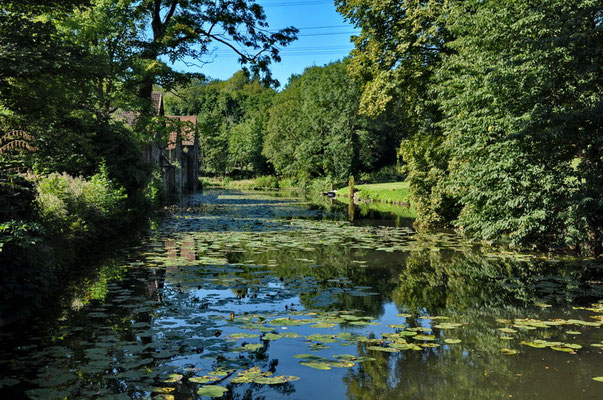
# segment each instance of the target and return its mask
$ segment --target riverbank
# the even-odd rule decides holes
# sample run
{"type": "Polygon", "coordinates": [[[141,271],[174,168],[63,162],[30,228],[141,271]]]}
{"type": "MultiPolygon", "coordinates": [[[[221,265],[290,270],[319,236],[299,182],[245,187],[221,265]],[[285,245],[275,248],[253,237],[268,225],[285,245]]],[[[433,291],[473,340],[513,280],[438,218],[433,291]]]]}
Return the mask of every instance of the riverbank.
{"type": "Polygon", "coordinates": [[[3,207],[0,217],[0,272],[3,278],[0,287],[0,326],[24,323],[37,315],[39,310],[60,298],[67,282],[93,271],[84,271],[81,266],[99,262],[146,229],[155,204],[154,199],[146,194],[135,199],[135,193],[128,194],[123,187],[111,180],[105,168],[101,167],[100,172],[87,179],[57,173],[44,176],[16,176],[0,180],[0,203],[3,207]]]}
{"type": "MultiPolygon", "coordinates": [[[[384,203],[409,207],[411,206],[411,195],[408,182],[390,182],[388,183],[366,184],[356,185],[355,199],[359,202],[371,202],[384,203]]],[[[346,187],[337,190],[337,197],[349,197],[349,189],[346,187]]]]}

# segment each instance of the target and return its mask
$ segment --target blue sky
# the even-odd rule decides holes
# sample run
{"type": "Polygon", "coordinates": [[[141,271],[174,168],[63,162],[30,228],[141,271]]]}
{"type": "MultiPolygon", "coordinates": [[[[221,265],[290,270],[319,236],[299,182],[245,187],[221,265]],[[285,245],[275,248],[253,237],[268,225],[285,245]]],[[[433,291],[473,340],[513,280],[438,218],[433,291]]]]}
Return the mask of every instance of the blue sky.
{"type": "MultiPolygon", "coordinates": [[[[282,50],[282,62],[272,66],[273,75],[284,86],[292,74],[300,74],[308,66],[327,64],[345,57],[353,47],[350,38],[355,30],[353,26],[345,22],[341,15],[337,13],[333,0],[257,0],[265,9],[271,31],[289,26],[294,26],[299,29],[298,40],[282,50]]],[[[235,53],[226,48],[216,46],[214,62],[201,66],[187,66],[180,62],[175,65],[175,69],[193,72],[200,72],[210,77],[220,79],[227,79],[240,69],[235,53]]]]}

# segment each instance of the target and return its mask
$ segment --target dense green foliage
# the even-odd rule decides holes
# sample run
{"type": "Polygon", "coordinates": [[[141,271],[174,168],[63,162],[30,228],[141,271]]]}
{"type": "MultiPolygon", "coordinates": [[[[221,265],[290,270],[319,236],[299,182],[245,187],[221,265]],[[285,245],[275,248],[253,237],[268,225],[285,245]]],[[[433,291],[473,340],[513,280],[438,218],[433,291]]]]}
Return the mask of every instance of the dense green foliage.
{"type": "Polygon", "coordinates": [[[282,176],[295,178],[302,181],[320,177],[328,177],[337,181],[346,181],[350,174],[373,170],[386,165],[396,164],[396,156],[390,144],[399,141],[398,134],[393,118],[386,114],[378,119],[374,119],[359,115],[360,87],[347,72],[345,63],[339,62],[322,67],[308,68],[301,76],[292,78],[286,89],[277,96],[271,109],[264,153],[273,165],[277,173],[282,176]]]}
{"type": "Polygon", "coordinates": [[[550,247],[569,246],[600,255],[603,238],[603,145],[601,131],[603,112],[603,73],[602,2],[589,0],[521,2],[469,1],[403,1],[397,1],[343,0],[338,2],[340,12],[361,28],[349,69],[354,75],[368,80],[363,91],[364,112],[380,113],[384,104],[393,104],[410,122],[400,149],[408,174],[420,225],[453,225],[471,236],[492,240],[506,238],[515,245],[550,247]]]}
{"type": "Polygon", "coordinates": [[[202,157],[202,168],[206,174],[228,175],[233,173],[255,175],[271,172],[262,153],[265,127],[268,116],[267,111],[276,92],[262,84],[257,77],[253,78],[241,70],[227,81],[194,81],[189,85],[175,91],[175,94],[166,94],[166,108],[168,112],[177,115],[197,115],[202,157]]]}
{"type": "Polygon", "coordinates": [[[166,107],[171,114],[198,114],[204,173],[225,176],[247,177],[275,173],[280,177],[291,178],[301,183],[320,178],[330,182],[347,180],[350,174],[375,171],[396,164],[396,150],[392,143],[399,143],[398,117],[387,111],[377,118],[359,115],[360,85],[351,78],[342,61],[322,67],[308,68],[301,76],[294,76],[284,90],[278,93],[262,85],[257,78],[251,77],[240,71],[227,81],[197,81],[176,91],[174,95],[167,94],[166,107]]]}

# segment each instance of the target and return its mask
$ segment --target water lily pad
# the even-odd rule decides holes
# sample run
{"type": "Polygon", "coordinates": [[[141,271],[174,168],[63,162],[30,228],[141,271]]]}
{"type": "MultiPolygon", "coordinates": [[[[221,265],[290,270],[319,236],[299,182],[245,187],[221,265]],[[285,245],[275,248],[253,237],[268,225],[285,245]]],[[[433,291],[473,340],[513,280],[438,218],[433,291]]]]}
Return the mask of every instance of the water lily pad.
{"type": "Polygon", "coordinates": [[[261,336],[259,334],[241,333],[234,333],[229,335],[225,338],[227,339],[231,338],[236,340],[244,338],[256,338],[261,336]]]}
{"type": "Polygon", "coordinates": [[[216,385],[211,385],[207,386],[204,386],[197,391],[197,394],[201,396],[205,396],[214,398],[221,397],[228,391],[228,389],[224,387],[216,385]]]}
{"type": "Polygon", "coordinates": [[[154,400],[175,400],[175,396],[174,395],[166,394],[156,394],[158,395],[153,395],[152,398],[154,400]]]}
{"type": "Polygon", "coordinates": [[[182,380],[183,376],[179,374],[171,374],[168,379],[163,380],[164,383],[173,383],[178,382],[182,380]]]}
{"type": "Polygon", "coordinates": [[[400,350],[396,348],[379,346],[370,346],[366,348],[369,350],[371,350],[385,352],[399,352],[400,350]]]}
{"type": "Polygon", "coordinates": [[[260,384],[273,385],[286,383],[296,381],[300,379],[299,377],[293,376],[275,376],[273,377],[259,377],[253,380],[254,383],[260,384]]]}
{"type": "Polygon", "coordinates": [[[419,334],[415,336],[412,338],[416,340],[427,341],[432,341],[436,339],[435,335],[429,335],[419,334]]]}
{"type": "Polygon", "coordinates": [[[520,344],[525,345],[536,348],[546,348],[547,346],[547,344],[546,343],[534,341],[530,342],[525,341],[521,341],[520,344]]]}
{"type": "Polygon", "coordinates": [[[552,349],[556,351],[564,352],[568,352],[569,353],[574,352],[574,349],[566,347],[551,346],[551,350],[552,349]]]}
{"type": "Polygon", "coordinates": [[[234,350],[243,351],[255,351],[260,349],[264,347],[262,344],[245,344],[245,345],[234,350]]]}
{"type": "Polygon", "coordinates": [[[446,330],[451,329],[455,329],[462,326],[464,324],[456,323],[452,323],[444,322],[446,323],[441,323],[434,326],[434,328],[442,329],[446,330]]]}
{"type": "Polygon", "coordinates": [[[171,387],[156,387],[151,391],[154,393],[164,394],[168,394],[174,392],[175,390],[175,388],[171,387]]]}
{"type": "Polygon", "coordinates": [[[592,379],[598,382],[603,382],[603,376],[599,376],[597,377],[593,377],[592,379]]]}
{"type": "Polygon", "coordinates": [[[444,340],[445,343],[450,344],[457,344],[463,342],[459,339],[453,338],[448,338],[444,340]]]}
{"type": "Polygon", "coordinates": [[[316,328],[332,328],[337,326],[337,324],[336,323],[328,322],[319,322],[312,325],[311,326],[311,327],[316,328]]]}
{"type": "Polygon", "coordinates": [[[507,355],[514,355],[518,353],[518,351],[514,349],[504,348],[500,350],[501,353],[507,355]]]}
{"type": "Polygon", "coordinates": [[[220,378],[216,376],[211,376],[207,375],[209,376],[197,377],[192,377],[188,379],[190,382],[194,383],[205,384],[215,382],[219,380],[220,380],[220,378]]]}
{"type": "Polygon", "coordinates": [[[334,355],[333,358],[340,360],[352,361],[357,359],[357,357],[353,355],[349,354],[336,354],[338,355],[334,355]]]}
{"type": "Polygon", "coordinates": [[[324,370],[330,370],[331,366],[329,362],[309,361],[303,361],[299,364],[315,369],[324,370]]]}
{"type": "Polygon", "coordinates": [[[323,343],[334,343],[338,342],[334,335],[314,334],[315,335],[310,335],[306,337],[309,341],[310,340],[323,343]]]}
{"type": "Polygon", "coordinates": [[[272,341],[282,339],[283,337],[282,335],[278,334],[271,333],[267,333],[262,336],[262,340],[268,340],[272,341]]]}
{"type": "Polygon", "coordinates": [[[498,328],[499,331],[506,333],[517,333],[517,331],[511,328],[498,328]]]}

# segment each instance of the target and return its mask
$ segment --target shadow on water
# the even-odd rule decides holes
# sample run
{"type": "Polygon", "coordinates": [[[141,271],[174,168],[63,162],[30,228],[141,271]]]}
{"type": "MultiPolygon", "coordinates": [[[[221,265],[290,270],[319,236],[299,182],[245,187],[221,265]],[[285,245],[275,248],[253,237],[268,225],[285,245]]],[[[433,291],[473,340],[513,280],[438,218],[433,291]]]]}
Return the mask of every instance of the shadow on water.
{"type": "Polygon", "coordinates": [[[139,246],[132,246],[126,255],[100,269],[98,278],[76,289],[60,316],[34,332],[21,332],[17,339],[7,332],[2,335],[0,394],[5,398],[163,398],[186,399],[222,394],[225,399],[318,398],[382,399],[517,398],[544,399],[594,399],[603,396],[603,384],[592,379],[603,374],[602,357],[603,289],[601,264],[593,260],[542,259],[533,255],[498,252],[443,233],[427,236],[417,236],[410,226],[384,214],[370,221],[344,204],[314,205],[303,199],[233,191],[211,191],[192,196],[165,216],[158,229],[139,246]]]}

